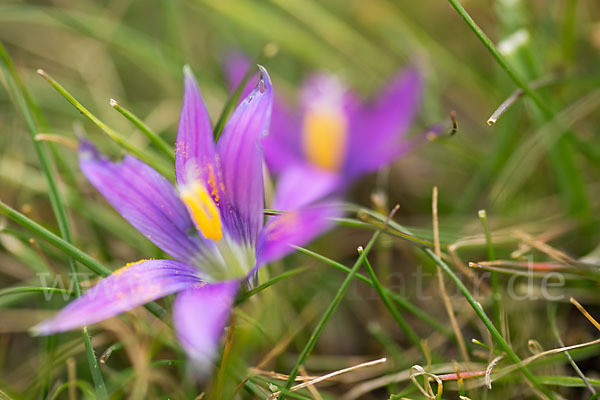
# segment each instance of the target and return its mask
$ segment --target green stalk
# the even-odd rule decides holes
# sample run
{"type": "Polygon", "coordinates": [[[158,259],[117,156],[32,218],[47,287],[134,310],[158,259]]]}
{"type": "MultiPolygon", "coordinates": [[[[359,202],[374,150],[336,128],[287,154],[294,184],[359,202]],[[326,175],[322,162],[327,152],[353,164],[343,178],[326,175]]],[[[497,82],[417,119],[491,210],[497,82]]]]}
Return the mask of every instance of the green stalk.
{"type": "Polygon", "coordinates": [[[173,162],[175,161],[175,157],[173,151],[173,146],[171,146],[155,132],[149,127],[140,119],[132,113],[127,109],[123,107],[115,100],[111,98],[110,105],[117,111],[136,126],[141,132],[145,134],[147,138],[173,162]]]}
{"type": "MultiPolygon", "coordinates": [[[[10,219],[29,230],[38,236],[59,249],[77,261],[84,265],[94,273],[102,277],[110,275],[112,271],[101,264],[96,260],[70,243],[66,241],[4,203],[0,200],[0,214],[7,216],[10,219]]],[[[145,305],[150,312],[159,318],[166,312],[160,305],[153,302],[145,305]]]]}
{"type": "Polygon", "coordinates": [[[354,277],[381,233],[381,230],[377,230],[374,234],[363,251],[359,246],[359,257],[341,285],[331,303],[330,303],[299,356],[287,380],[285,385],[280,394],[279,399],[284,400],[293,384],[301,366],[303,365],[316,344],[318,340],[329,320],[341,302],[354,277]]]}
{"type": "MultiPolygon", "coordinates": [[[[414,346],[422,350],[420,338],[411,327],[404,319],[387,294],[384,287],[382,286],[373,269],[366,255],[364,258],[364,265],[370,276],[371,280],[383,303],[390,312],[397,323],[405,333],[414,346]]],[[[362,251],[360,251],[361,255],[362,251]]]]}
{"type": "Polygon", "coordinates": [[[168,167],[164,164],[159,162],[153,157],[149,156],[144,152],[133,145],[124,137],[119,133],[104,123],[88,110],[80,103],[62,86],[45,72],[39,68],[36,72],[45,79],[70,103],[79,111],[110,137],[114,141],[130,153],[155,169],[167,178],[172,178],[173,172],[172,168],[168,167]]]}
{"type": "MultiPolygon", "coordinates": [[[[0,45],[0,57],[2,60],[2,69],[4,73],[5,80],[16,104],[23,116],[29,131],[42,169],[47,182],[50,200],[59,228],[62,237],[68,243],[72,243],[72,237],[66,211],[59,192],[52,170],[51,164],[45,147],[43,143],[35,140],[35,137],[39,132],[26,100],[15,79],[16,71],[12,65],[12,61],[1,43],[0,45]]],[[[108,395],[100,369],[95,355],[90,337],[85,326],[82,330],[82,335],[85,347],[87,359],[97,395],[101,399],[107,399],[108,395]]],[[[74,291],[77,298],[81,295],[81,289],[77,275],[77,267],[74,258],[69,256],[68,261],[69,268],[74,286],[74,291]]]]}
{"type": "MultiPolygon", "coordinates": [[[[492,300],[494,320],[497,326],[502,326],[501,308],[500,303],[501,297],[499,291],[499,284],[498,275],[495,271],[491,271],[490,279],[492,291],[492,300]]],[[[482,209],[478,214],[482,225],[486,240],[488,257],[489,261],[495,261],[495,254],[491,234],[488,223],[486,211],[482,209]]]]}

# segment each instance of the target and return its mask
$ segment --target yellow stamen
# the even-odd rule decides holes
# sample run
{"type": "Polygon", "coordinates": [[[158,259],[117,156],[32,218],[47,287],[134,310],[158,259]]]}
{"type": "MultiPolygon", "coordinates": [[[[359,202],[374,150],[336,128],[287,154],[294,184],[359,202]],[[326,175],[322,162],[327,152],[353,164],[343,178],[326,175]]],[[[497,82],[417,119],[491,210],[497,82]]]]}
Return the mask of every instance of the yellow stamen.
{"type": "Polygon", "coordinates": [[[199,180],[185,186],[180,192],[180,197],[192,218],[196,226],[206,238],[217,241],[222,238],[222,228],[219,210],[213,198],[204,186],[199,180]]]}
{"type": "Polygon", "coordinates": [[[207,182],[211,190],[211,192],[210,193],[214,200],[218,205],[219,201],[219,192],[217,186],[216,176],[215,174],[214,167],[211,163],[207,165],[208,171],[208,182],[207,182]]]}
{"type": "Polygon", "coordinates": [[[302,135],[304,152],[310,162],[318,167],[329,170],[339,170],[343,163],[346,151],[347,137],[347,119],[341,112],[337,112],[333,110],[326,110],[312,109],[307,111],[305,115],[302,135]]]}
{"type": "Polygon", "coordinates": [[[118,269],[113,272],[113,275],[120,275],[131,267],[140,263],[147,261],[150,261],[147,259],[144,259],[134,262],[127,263],[126,265],[118,269]]]}

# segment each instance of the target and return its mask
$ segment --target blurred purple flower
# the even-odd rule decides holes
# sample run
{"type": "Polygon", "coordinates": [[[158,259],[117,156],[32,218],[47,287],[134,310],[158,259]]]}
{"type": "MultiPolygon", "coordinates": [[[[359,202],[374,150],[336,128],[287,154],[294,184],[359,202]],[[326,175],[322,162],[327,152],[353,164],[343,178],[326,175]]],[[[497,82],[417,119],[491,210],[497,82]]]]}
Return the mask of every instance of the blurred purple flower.
{"type": "MultiPolygon", "coordinates": [[[[270,134],[263,143],[267,165],[272,172],[279,175],[279,184],[274,201],[274,207],[283,209],[299,207],[332,194],[341,192],[360,176],[377,170],[399,158],[412,148],[422,137],[412,140],[405,137],[419,107],[422,88],[421,78],[417,70],[411,68],[400,73],[388,83],[385,89],[377,95],[373,102],[365,103],[345,86],[336,76],[323,74],[314,75],[307,80],[300,90],[298,109],[293,110],[284,102],[276,97],[274,101],[270,134]]],[[[232,53],[226,62],[225,71],[231,88],[236,89],[249,67],[249,61],[238,53],[232,53]]],[[[251,86],[245,86],[245,94],[251,86]]]]}
{"type": "Polygon", "coordinates": [[[67,306],[54,317],[39,324],[33,330],[39,334],[47,335],[98,322],[167,295],[178,293],[173,309],[174,327],[179,340],[198,371],[204,375],[208,373],[240,284],[250,280],[261,266],[290,253],[295,245],[304,245],[328,228],[337,212],[335,207],[323,206],[299,210],[272,217],[264,224],[263,157],[259,142],[268,129],[273,97],[271,82],[266,71],[262,67],[258,85],[239,105],[227,123],[218,143],[214,143],[211,124],[195,79],[189,69],[185,69],[185,94],[179,123],[175,157],[177,188],[152,168],[129,155],[115,164],[99,153],[91,143],[82,140],[79,151],[80,167],[87,178],[118,212],[153,243],[177,260],[142,260],[119,269],[67,306]]]}

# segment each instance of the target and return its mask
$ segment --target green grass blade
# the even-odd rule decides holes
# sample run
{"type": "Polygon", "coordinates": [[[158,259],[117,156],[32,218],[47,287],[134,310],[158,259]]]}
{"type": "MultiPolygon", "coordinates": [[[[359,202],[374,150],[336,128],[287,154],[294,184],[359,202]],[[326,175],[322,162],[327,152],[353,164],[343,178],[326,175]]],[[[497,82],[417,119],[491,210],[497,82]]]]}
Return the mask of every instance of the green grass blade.
{"type": "Polygon", "coordinates": [[[458,0],[447,0],[463,19],[479,39],[490,52],[496,61],[509,76],[513,80],[515,84],[521,88],[526,96],[530,97],[545,115],[549,119],[553,113],[550,108],[539,94],[531,89],[526,82],[508,62],[485,33],[472,18],[463,7],[458,0]]]}
{"type": "MultiPolygon", "coordinates": [[[[218,140],[226,124],[227,120],[236,106],[246,85],[251,77],[257,72],[256,65],[261,63],[261,56],[259,56],[253,64],[252,62],[233,94],[229,97],[218,118],[213,130],[213,134],[215,142],[218,140]]],[[[190,68],[187,65],[183,68],[190,68]]]]}
{"type": "MultiPolygon", "coordinates": [[[[566,347],[559,333],[556,321],[557,305],[556,303],[549,303],[547,306],[547,311],[551,329],[560,347],[566,347]]],[[[592,395],[596,395],[596,391],[588,378],[584,374],[574,360],[569,351],[564,351],[565,358],[567,358],[573,369],[591,393],[592,395]]]]}
{"type": "MultiPolygon", "coordinates": [[[[453,333],[443,324],[416,306],[405,298],[384,287],[385,294],[394,301],[401,307],[414,315],[429,325],[434,329],[442,333],[449,338],[453,337],[453,333]]],[[[352,269],[336,261],[307,249],[300,247],[295,247],[298,251],[321,261],[333,267],[346,273],[350,272],[352,269]]],[[[376,284],[368,277],[359,273],[355,275],[357,279],[373,287],[376,284]]]]}
{"type": "Polygon", "coordinates": [[[270,1],[303,23],[317,35],[350,59],[359,59],[367,69],[366,71],[376,75],[388,75],[394,71],[394,63],[387,52],[382,51],[364,36],[359,34],[352,26],[347,24],[336,15],[328,11],[320,1],[302,0],[272,0],[270,1]]]}
{"type": "MultiPolygon", "coordinates": [[[[29,131],[39,160],[48,185],[50,201],[63,239],[68,243],[72,243],[72,236],[65,208],[56,183],[49,158],[43,143],[35,140],[35,137],[39,132],[33,116],[28,106],[26,98],[23,94],[14,78],[16,73],[9,55],[5,50],[2,44],[0,44],[0,56],[5,79],[13,97],[26,122],[29,131]]],[[[96,394],[100,399],[108,399],[108,394],[104,382],[87,329],[85,326],[82,330],[82,334],[91,375],[94,383],[96,394]]],[[[78,298],[81,294],[81,288],[77,276],[77,267],[74,259],[69,257],[68,262],[74,286],[75,294],[78,298]]]]}
{"type": "Polygon", "coordinates": [[[249,298],[257,294],[271,286],[285,279],[289,278],[307,270],[307,267],[301,267],[293,269],[284,272],[274,277],[254,288],[244,293],[237,298],[234,305],[239,305],[245,301],[249,298]]]}
{"type": "Polygon", "coordinates": [[[337,49],[323,44],[322,40],[317,36],[307,32],[288,17],[270,6],[265,2],[252,2],[244,0],[232,2],[226,1],[196,0],[196,2],[211,10],[224,19],[234,23],[250,32],[254,33],[269,41],[276,41],[284,49],[314,66],[328,66],[332,68],[341,68],[347,65],[348,60],[338,54],[337,49]]]}
{"type": "MultiPolygon", "coordinates": [[[[441,267],[444,272],[448,275],[458,288],[492,336],[497,342],[502,349],[515,364],[519,364],[521,360],[504,339],[500,333],[486,314],[479,303],[477,302],[468,289],[450,267],[442,260],[436,256],[434,252],[430,249],[422,249],[428,257],[435,263],[441,267]]],[[[526,366],[520,366],[519,368],[522,373],[531,383],[534,387],[549,398],[553,399],[554,397],[550,391],[539,383],[535,377],[526,366]]]]}
{"type": "MultiPolygon", "coordinates": [[[[101,264],[93,258],[70,243],[61,238],[1,201],[0,202],[0,214],[4,215],[18,224],[24,227],[73,258],[85,266],[98,275],[104,277],[109,275],[113,272],[101,264]]],[[[155,303],[149,303],[145,306],[149,311],[159,318],[163,316],[165,311],[162,307],[155,303]]]]}
{"type": "Polygon", "coordinates": [[[173,151],[174,146],[171,146],[164,141],[160,136],[149,127],[139,118],[132,113],[127,109],[123,107],[115,100],[111,98],[110,105],[117,111],[136,126],[141,132],[145,134],[147,138],[173,162],[175,161],[175,157],[173,151]]]}
{"type": "Polygon", "coordinates": [[[129,142],[129,140],[113,129],[104,123],[88,110],[80,103],[63,87],[40,68],[37,72],[53,86],[66,100],[104,132],[114,141],[127,151],[155,169],[164,176],[172,180],[174,176],[173,168],[166,165],[154,156],[149,154],[139,149],[129,142]]]}
{"type": "MultiPolygon", "coordinates": [[[[502,349],[515,364],[521,363],[520,359],[505,340],[489,318],[481,306],[460,279],[448,265],[444,261],[437,257],[434,251],[428,248],[421,248],[425,255],[441,268],[451,279],[471,306],[478,317],[488,330],[494,339],[502,349]]],[[[554,399],[553,395],[543,386],[539,383],[526,366],[520,366],[519,369],[535,388],[548,397],[554,399]]],[[[401,231],[411,234],[406,228],[390,220],[389,225],[401,231]]],[[[383,222],[387,219],[380,214],[368,210],[364,211],[383,222]]]]}
{"type": "Polygon", "coordinates": [[[45,294],[50,293],[54,293],[65,294],[74,297],[75,293],[64,289],[49,287],[25,286],[23,287],[19,287],[0,289],[0,296],[25,293],[41,293],[45,294]]]}
{"type": "MultiPolygon", "coordinates": [[[[572,158],[569,143],[562,137],[556,144],[549,149],[549,154],[561,191],[569,204],[570,212],[574,214],[584,210],[581,214],[589,214],[589,206],[587,196],[581,175],[572,158]]],[[[496,61],[518,87],[522,88],[524,94],[530,98],[536,105],[545,121],[553,119],[556,113],[550,104],[537,92],[533,90],[499,51],[493,43],[467,12],[458,0],[448,0],[474,33],[490,52],[496,61]]],[[[563,133],[566,129],[560,126],[563,133]]]]}
{"type": "Polygon", "coordinates": [[[415,347],[421,349],[421,342],[419,337],[411,327],[404,319],[387,294],[376,275],[366,255],[364,258],[364,265],[366,270],[367,270],[372,282],[382,301],[393,317],[396,322],[401,328],[415,347]]]}
{"type": "MultiPolygon", "coordinates": [[[[573,125],[584,117],[594,112],[600,104],[600,90],[594,90],[576,101],[560,112],[554,117],[538,128],[521,146],[517,148],[506,162],[491,190],[490,197],[495,200],[505,197],[510,197],[517,191],[536,168],[545,150],[550,149],[566,134],[561,127],[573,125]]],[[[569,179],[571,172],[563,179],[569,179]]],[[[563,172],[558,171],[562,177],[563,172]]]]}
{"type": "Polygon", "coordinates": [[[358,250],[360,254],[357,260],[338,290],[334,298],[329,305],[314,330],[291,371],[284,387],[281,391],[279,398],[281,400],[285,398],[293,384],[300,368],[304,363],[313,349],[329,320],[341,302],[346,292],[360,267],[378,238],[381,232],[379,229],[372,237],[363,251],[358,250]]]}
{"type": "MultiPolygon", "coordinates": [[[[571,376],[539,376],[538,378],[541,383],[548,385],[566,387],[586,387],[586,385],[580,378],[571,376]]],[[[594,386],[600,387],[600,379],[588,379],[589,383],[594,386]]],[[[595,396],[591,398],[598,398],[595,396]]]]}
{"type": "MultiPolygon", "coordinates": [[[[493,313],[496,325],[501,327],[501,309],[498,274],[494,271],[491,271],[491,275],[490,279],[492,290],[492,295],[493,313]]],[[[486,244],[489,261],[495,261],[495,252],[486,212],[485,210],[479,210],[479,216],[486,240],[486,244]]]]}

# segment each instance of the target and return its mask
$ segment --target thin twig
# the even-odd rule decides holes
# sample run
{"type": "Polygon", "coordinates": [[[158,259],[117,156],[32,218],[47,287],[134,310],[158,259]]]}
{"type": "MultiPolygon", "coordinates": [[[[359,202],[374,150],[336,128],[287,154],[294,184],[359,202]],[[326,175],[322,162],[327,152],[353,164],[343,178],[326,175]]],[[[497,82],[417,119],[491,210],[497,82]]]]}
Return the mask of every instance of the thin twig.
{"type": "Polygon", "coordinates": [[[571,303],[576,306],[581,313],[600,331],[600,323],[589,314],[585,309],[577,300],[572,297],[571,296],[570,301],[571,303]]]}
{"type": "Polygon", "coordinates": [[[77,149],[77,143],[73,140],[64,136],[60,135],[54,134],[39,133],[34,136],[34,140],[39,141],[53,142],[64,146],[71,150],[76,151],[77,149]]]}
{"type": "MultiPolygon", "coordinates": [[[[437,271],[438,281],[442,298],[454,332],[456,336],[460,349],[463,358],[466,362],[470,362],[470,358],[464,341],[464,338],[455,317],[454,310],[447,292],[441,267],[437,264],[437,271]]],[[[433,222],[434,246],[435,252],[438,258],[441,258],[441,253],[439,237],[438,206],[437,208],[438,198],[438,190],[435,185],[433,188],[432,206],[433,222]]]]}
{"type": "Polygon", "coordinates": [[[501,355],[496,357],[491,361],[486,369],[485,374],[485,381],[486,387],[490,390],[492,389],[492,385],[491,374],[493,369],[497,364],[498,362],[502,360],[505,356],[504,354],[501,355]]]}
{"type": "MultiPolygon", "coordinates": [[[[395,373],[376,378],[372,380],[361,383],[353,388],[340,398],[343,400],[353,400],[359,398],[367,393],[382,387],[398,382],[409,380],[411,375],[411,370],[408,369],[395,373]]],[[[434,374],[444,372],[454,368],[454,364],[450,363],[445,363],[444,364],[432,365],[428,372],[434,374]]],[[[469,364],[481,371],[487,365],[476,363],[469,364]]],[[[467,365],[459,363],[460,365],[467,365]]]]}
{"type": "Polygon", "coordinates": [[[450,114],[450,117],[452,125],[448,132],[446,133],[450,136],[452,136],[457,132],[458,128],[458,125],[456,117],[456,113],[453,109],[450,114]]]}
{"type": "Polygon", "coordinates": [[[517,230],[514,233],[515,236],[529,245],[534,248],[546,254],[550,257],[562,263],[571,264],[576,263],[577,261],[565,253],[561,251],[556,249],[549,245],[522,231],[517,230]]]}
{"type": "MultiPolygon", "coordinates": [[[[306,387],[311,386],[324,381],[329,380],[337,376],[351,372],[360,369],[380,364],[387,362],[387,359],[385,357],[372,361],[363,363],[343,369],[324,375],[303,383],[294,386],[290,388],[290,391],[295,391],[306,387]]],[[[270,399],[278,398],[281,393],[281,391],[273,393],[270,397],[270,399]]]]}
{"type": "MultiPolygon", "coordinates": [[[[549,303],[548,308],[548,315],[550,322],[551,328],[555,337],[557,341],[560,346],[565,347],[565,345],[559,333],[556,321],[556,303],[549,303]]],[[[569,351],[565,351],[565,355],[571,365],[573,369],[576,373],[582,380],[590,392],[594,395],[596,394],[596,390],[586,377],[583,372],[578,366],[572,357],[569,351]]]]}
{"type": "MultiPolygon", "coordinates": [[[[570,228],[564,224],[561,226],[552,228],[542,233],[535,238],[538,243],[545,243],[565,232],[570,228]]],[[[521,257],[532,249],[532,246],[528,244],[523,242],[524,243],[519,243],[519,247],[510,254],[510,257],[516,259],[521,257]]]]}
{"type": "Polygon", "coordinates": [[[77,387],[76,382],[77,378],[75,358],[71,357],[66,360],[68,380],[69,384],[68,392],[68,396],[69,400],[77,400],[77,387]]]}
{"type": "MultiPolygon", "coordinates": [[[[308,384],[307,389],[311,394],[315,400],[323,400],[322,396],[320,394],[313,384],[308,384]]],[[[304,378],[307,377],[307,373],[305,368],[303,367],[305,366],[301,366],[300,369],[300,376],[304,378]]]]}
{"type": "MultiPolygon", "coordinates": [[[[491,125],[495,124],[500,117],[521,97],[523,96],[524,92],[522,88],[519,88],[514,91],[494,112],[487,121],[487,124],[491,126],[491,125]]],[[[551,84],[556,81],[556,77],[552,75],[530,82],[529,87],[532,89],[537,89],[551,84]]]]}
{"type": "MultiPolygon", "coordinates": [[[[259,375],[267,377],[271,379],[280,380],[284,381],[288,379],[289,375],[272,371],[267,371],[256,368],[250,368],[250,372],[255,375],[259,375]]],[[[297,376],[294,381],[302,382],[309,381],[317,378],[317,376],[297,376]]]]}

